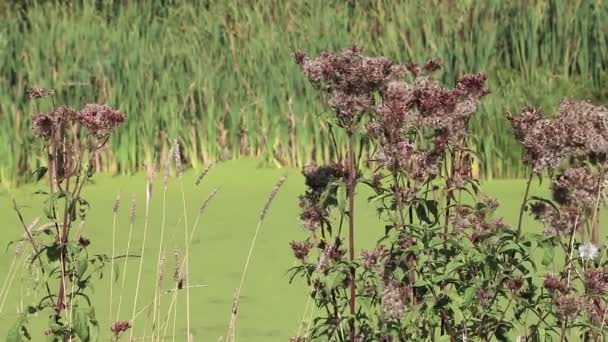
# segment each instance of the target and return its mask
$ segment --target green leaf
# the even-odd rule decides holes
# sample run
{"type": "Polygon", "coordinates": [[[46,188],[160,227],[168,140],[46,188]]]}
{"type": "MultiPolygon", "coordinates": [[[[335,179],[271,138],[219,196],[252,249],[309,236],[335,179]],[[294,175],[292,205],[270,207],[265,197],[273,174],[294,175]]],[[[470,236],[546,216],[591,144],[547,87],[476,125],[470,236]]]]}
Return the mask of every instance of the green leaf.
{"type": "Polygon", "coordinates": [[[6,342],[15,342],[30,341],[31,337],[28,331],[26,326],[27,322],[27,315],[21,315],[15,325],[9,330],[7,335],[6,342]]]}
{"type": "Polygon", "coordinates": [[[543,248],[543,255],[541,263],[544,266],[548,266],[552,264],[554,259],[554,248],[550,246],[545,246],[547,247],[543,248]]]}
{"type": "Polygon", "coordinates": [[[86,253],[82,252],[77,255],[77,257],[75,261],[75,269],[76,275],[80,278],[83,276],[87,269],[88,265],[88,259],[86,253]]]}
{"type": "Polygon", "coordinates": [[[74,331],[81,341],[86,342],[90,341],[89,319],[90,309],[77,306],[74,311],[73,316],[73,327],[72,327],[74,331]]]}

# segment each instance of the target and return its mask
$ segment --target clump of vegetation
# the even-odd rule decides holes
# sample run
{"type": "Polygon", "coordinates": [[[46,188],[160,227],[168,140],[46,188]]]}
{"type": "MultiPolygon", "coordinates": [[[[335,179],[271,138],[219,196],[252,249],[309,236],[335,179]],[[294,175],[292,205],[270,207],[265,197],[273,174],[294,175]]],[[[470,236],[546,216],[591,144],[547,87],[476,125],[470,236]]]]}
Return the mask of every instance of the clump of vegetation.
{"type": "MultiPolygon", "coordinates": [[[[43,295],[37,304],[29,306],[9,333],[8,341],[19,341],[31,338],[27,327],[29,316],[45,312],[49,317],[48,329],[45,333],[52,341],[68,341],[77,337],[83,341],[91,340],[92,330],[99,328],[94,308],[89,298],[91,285],[101,275],[103,269],[110,259],[107,255],[89,255],[87,247],[92,243],[83,230],[90,204],[83,195],[83,187],[93,176],[93,163],[100,149],[105,145],[113,131],[126,120],[124,114],[106,105],[88,104],[81,110],[55,105],[54,90],[39,88],[29,90],[29,96],[36,101],[37,113],[32,116],[32,134],[43,142],[42,147],[47,156],[47,166],[36,169],[38,179],[47,178],[49,190],[38,192],[45,197],[43,207],[47,222],[36,230],[26,224],[16,203],[15,207],[25,231],[26,241],[33,247],[32,267],[39,266],[44,289],[43,295]],[[41,112],[39,101],[51,97],[52,111],[41,112]]],[[[122,324],[120,330],[126,330],[129,325],[122,324]]]]}
{"type": "Polygon", "coordinates": [[[335,147],[348,152],[328,165],[306,167],[304,171],[307,189],[300,199],[301,220],[310,237],[303,241],[292,241],[291,247],[299,264],[291,270],[292,278],[302,277],[307,285],[315,308],[292,341],[390,341],[423,340],[444,337],[452,341],[524,338],[530,341],[567,340],[571,333],[588,342],[603,337],[607,308],[606,257],[599,258],[599,209],[604,199],[608,128],[606,121],[608,109],[583,102],[564,101],[556,118],[544,118],[538,110],[528,108],[519,114],[507,116],[513,125],[516,139],[522,142],[530,174],[516,227],[511,227],[494,214],[500,202],[484,195],[472,173],[473,152],[469,146],[469,124],[483,97],[489,93],[484,74],[468,74],[460,77],[454,88],[445,87],[430,77],[441,65],[434,60],[421,64],[400,64],[383,57],[367,57],[355,46],[337,54],[324,52],[314,59],[296,51],[295,59],[305,75],[324,96],[331,111],[327,124],[340,127],[348,138],[346,147],[335,147]],[[375,248],[356,253],[356,226],[354,200],[356,186],[369,186],[374,192],[368,203],[377,207],[379,225],[383,227],[375,248]],[[553,200],[530,195],[530,184],[534,175],[552,178],[553,200]],[[526,233],[522,219],[527,210],[547,226],[547,234],[526,233]],[[537,275],[539,264],[561,270],[558,274],[537,275]],[[555,250],[561,247],[565,256],[563,263],[554,261],[555,250]],[[374,153],[364,161],[361,152],[366,145],[374,153]],[[361,166],[368,161],[373,165],[369,175],[361,166]],[[546,176],[544,170],[564,169],[546,176]]]}

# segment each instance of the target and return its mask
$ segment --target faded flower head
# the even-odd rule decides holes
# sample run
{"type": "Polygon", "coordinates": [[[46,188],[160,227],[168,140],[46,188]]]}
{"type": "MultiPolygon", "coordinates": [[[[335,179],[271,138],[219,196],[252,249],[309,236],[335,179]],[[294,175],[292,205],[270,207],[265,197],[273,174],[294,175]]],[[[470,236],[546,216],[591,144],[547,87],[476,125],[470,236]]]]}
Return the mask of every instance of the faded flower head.
{"type": "Polygon", "coordinates": [[[396,282],[390,282],[385,287],[382,293],[381,300],[381,305],[383,314],[386,320],[391,321],[399,321],[405,313],[407,305],[407,300],[409,296],[409,289],[403,285],[396,282]]]}
{"type": "Polygon", "coordinates": [[[585,272],[584,279],[585,286],[590,292],[597,293],[605,293],[608,289],[608,271],[605,269],[600,269],[594,268],[596,269],[589,269],[585,272]]]}
{"type": "Polygon", "coordinates": [[[328,103],[343,126],[348,129],[352,129],[352,124],[356,122],[361,114],[370,111],[373,107],[373,93],[382,89],[390,81],[403,75],[403,68],[387,58],[383,57],[370,57],[362,55],[360,48],[352,47],[336,54],[327,52],[323,52],[317,57],[313,59],[309,58],[304,52],[300,51],[294,53],[295,62],[299,65],[304,74],[315,87],[325,92],[329,95],[328,103]]]}
{"type": "Polygon", "coordinates": [[[305,228],[311,231],[314,231],[320,227],[322,223],[326,221],[328,214],[327,210],[323,208],[317,203],[305,197],[301,197],[300,202],[300,206],[301,210],[300,219],[305,228]]]}
{"type": "Polygon", "coordinates": [[[126,118],[124,114],[117,110],[113,109],[106,105],[92,104],[87,104],[85,108],[76,114],[76,118],[79,123],[86,128],[93,134],[99,137],[107,136],[110,132],[120,124],[125,121],[126,118]]]}
{"type": "Polygon", "coordinates": [[[128,321],[116,321],[111,324],[111,330],[116,336],[126,331],[132,327],[131,323],[128,321]]]}
{"type": "Polygon", "coordinates": [[[563,320],[571,320],[575,318],[581,310],[583,302],[581,298],[573,294],[562,294],[555,297],[553,301],[555,306],[556,312],[558,317],[563,320]]]}
{"type": "Polygon", "coordinates": [[[562,279],[554,275],[546,275],[544,280],[543,283],[543,287],[550,292],[566,292],[567,287],[566,285],[562,280],[562,279]]]}
{"type": "Polygon", "coordinates": [[[313,245],[310,241],[306,240],[307,241],[293,241],[289,244],[293,252],[295,257],[300,260],[304,261],[308,255],[313,245]]]}
{"type": "Polygon", "coordinates": [[[361,251],[361,261],[363,265],[366,269],[371,269],[377,265],[387,253],[387,251],[383,248],[385,247],[381,245],[372,250],[365,250],[361,251]]]}
{"type": "Polygon", "coordinates": [[[39,113],[32,116],[32,134],[35,136],[47,139],[51,138],[62,126],[62,124],[69,122],[74,119],[76,112],[71,108],[62,106],[53,111],[45,113],[39,113]]]}
{"type": "Polygon", "coordinates": [[[509,289],[515,293],[520,292],[518,291],[522,288],[524,281],[525,280],[521,277],[515,277],[511,278],[506,281],[506,285],[509,289]]]}
{"type": "Polygon", "coordinates": [[[532,167],[535,172],[554,168],[563,160],[570,157],[586,157],[604,155],[608,152],[608,109],[600,106],[595,106],[583,101],[574,101],[565,99],[560,105],[558,116],[551,118],[545,118],[543,113],[538,109],[531,107],[525,108],[521,113],[508,115],[516,138],[524,147],[524,162],[532,167]]]}
{"type": "Polygon", "coordinates": [[[599,253],[599,248],[595,245],[593,243],[587,242],[589,243],[581,244],[578,248],[578,253],[580,258],[584,260],[592,260],[598,257],[599,253]]]}
{"type": "Polygon", "coordinates": [[[599,175],[592,172],[591,168],[585,167],[573,167],[565,170],[564,172],[557,176],[552,185],[552,192],[554,200],[561,205],[575,206],[580,208],[591,209],[595,208],[598,194],[602,189],[603,182],[599,179],[599,175]]]}
{"type": "Polygon", "coordinates": [[[35,99],[46,97],[54,96],[55,95],[55,91],[54,89],[42,88],[33,87],[33,88],[28,89],[28,94],[30,98],[35,99]]]}

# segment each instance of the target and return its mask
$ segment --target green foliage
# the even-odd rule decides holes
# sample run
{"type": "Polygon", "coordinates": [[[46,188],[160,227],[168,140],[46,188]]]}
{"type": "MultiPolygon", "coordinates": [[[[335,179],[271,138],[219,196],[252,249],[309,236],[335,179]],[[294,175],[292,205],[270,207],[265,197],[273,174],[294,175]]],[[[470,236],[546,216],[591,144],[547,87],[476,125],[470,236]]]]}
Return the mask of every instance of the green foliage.
{"type": "MultiPolygon", "coordinates": [[[[47,1],[28,5],[26,10],[5,8],[0,25],[0,87],[5,90],[0,95],[0,182],[11,184],[42,164],[40,149],[30,143],[28,115],[35,108],[26,102],[25,89],[31,85],[57,88],[64,102],[79,104],[83,99],[119,105],[129,116],[128,127],[113,137],[98,166],[107,171],[129,173],[139,169],[164,147],[165,136],[180,136],[189,162],[195,167],[216,157],[256,156],[272,164],[301,165],[310,160],[327,161],[335,154],[329,139],[329,125],[317,123],[316,116],[323,111],[312,92],[306,88],[288,57],[295,48],[318,53],[321,49],[338,49],[355,42],[371,54],[382,54],[401,61],[421,61],[434,57],[444,61],[442,79],[450,85],[465,71],[486,70],[494,93],[488,96],[479,115],[471,123],[470,146],[480,154],[478,172],[487,177],[514,177],[522,174],[519,162],[520,148],[514,143],[503,117],[507,111],[514,111],[528,103],[554,108],[562,95],[605,100],[606,67],[608,63],[608,8],[593,0],[516,2],[510,1],[416,1],[400,2],[269,1],[244,3],[240,1],[140,2],[109,1],[70,3],[47,1]]],[[[338,143],[345,138],[337,133],[338,143]]]]}

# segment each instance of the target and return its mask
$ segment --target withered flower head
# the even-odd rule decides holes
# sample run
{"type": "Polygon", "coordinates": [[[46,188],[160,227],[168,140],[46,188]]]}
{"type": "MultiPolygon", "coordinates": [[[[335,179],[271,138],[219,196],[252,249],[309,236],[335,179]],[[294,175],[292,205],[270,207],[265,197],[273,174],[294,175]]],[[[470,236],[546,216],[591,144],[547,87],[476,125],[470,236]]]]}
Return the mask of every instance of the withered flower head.
{"type": "Polygon", "coordinates": [[[553,302],[555,306],[557,316],[562,320],[571,320],[575,318],[579,313],[581,311],[583,302],[581,298],[574,294],[559,294],[554,298],[553,302]]]}
{"type": "Polygon", "coordinates": [[[585,272],[584,279],[585,286],[590,292],[597,293],[605,293],[608,289],[608,271],[605,269],[600,269],[594,268],[596,269],[589,269],[585,272]]]}
{"type": "Polygon", "coordinates": [[[52,137],[54,133],[58,128],[58,124],[54,119],[51,113],[37,113],[32,118],[32,135],[39,137],[48,138],[52,137]]]}
{"type": "Polygon", "coordinates": [[[553,199],[558,203],[562,205],[574,206],[587,209],[591,209],[595,207],[598,195],[601,190],[603,182],[599,179],[599,175],[592,172],[590,168],[586,167],[575,167],[566,169],[562,174],[558,175],[552,184],[552,188],[553,199]]]}
{"type": "Polygon", "coordinates": [[[373,107],[373,93],[380,90],[391,80],[398,78],[402,73],[402,68],[397,67],[395,63],[384,57],[370,57],[362,55],[360,50],[356,47],[351,47],[337,54],[326,52],[321,53],[318,57],[311,59],[303,52],[299,51],[294,53],[295,62],[299,65],[304,74],[315,87],[329,94],[329,105],[336,113],[339,120],[345,128],[352,129],[351,125],[357,121],[359,116],[373,107]]]}
{"type": "Polygon", "coordinates": [[[512,291],[516,293],[519,292],[519,291],[523,285],[524,281],[525,280],[521,277],[515,277],[508,279],[506,282],[506,286],[512,291]]]}
{"type": "Polygon", "coordinates": [[[128,321],[116,321],[111,324],[111,330],[116,336],[120,334],[121,333],[126,331],[132,327],[131,323],[128,321]]]}
{"type": "Polygon", "coordinates": [[[318,203],[311,201],[305,197],[302,197],[300,201],[300,206],[301,210],[300,219],[305,228],[311,231],[313,231],[320,227],[325,220],[328,214],[327,210],[321,207],[318,203]]]}
{"type": "Polygon", "coordinates": [[[474,74],[467,74],[460,78],[457,84],[457,89],[461,91],[461,93],[477,96],[479,97],[484,96],[490,93],[490,91],[485,84],[487,80],[487,75],[480,73],[474,74]]]}
{"type": "Polygon", "coordinates": [[[371,269],[377,265],[387,253],[387,251],[383,248],[385,247],[381,245],[371,250],[365,250],[361,251],[361,259],[363,266],[367,269],[371,269]]]}
{"type": "Polygon", "coordinates": [[[387,321],[399,321],[405,313],[410,290],[402,284],[393,281],[386,284],[386,285],[382,293],[381,302],[382,313],[387,321]]]}
{"type": "Polygon", "coordinates": [[[289,244],[293,252],[295,257],[300,260],[304,261],[308,255],[313,245],[310,241],[306,240],[307,241],[293,241],[289,244]]]}
{"type": "Polygon", "coordinates": [[[55,91],[54,89],[40,88],[33,87],[28,90],[28,94],[30,98],[35,99],[46,97],[54,96],[55,95],[55,91]]]}
{"type": "Polygon", "coordinates": [[[62,124],[73,120],[76,114],[72,108],[62,106],[53,111],[45,113],[39,113],[32,116],[32,133],[34,136],[41,137],[48,139],[52,137],[60,128],[62,124]]]}
{"type": "Polygon", "coordinates": [[[106,105],[92,104],[87,104],[85,108],[76,114],[76,119],[81,125],[85,127],[93,134],[99,137],[102,137],[107,135],[120,124],[125,121],[126,118],[124,114],[117,110],[113,109],[106,105]]]}
{"type": "Polygon", "coordinates": [[[550,292],[562,292],[562,293],[566,292],[567,287],[565,283],[558,277],[554,275],[546,275],[544,280],[543,283],[543,287],[550,292]]]}

